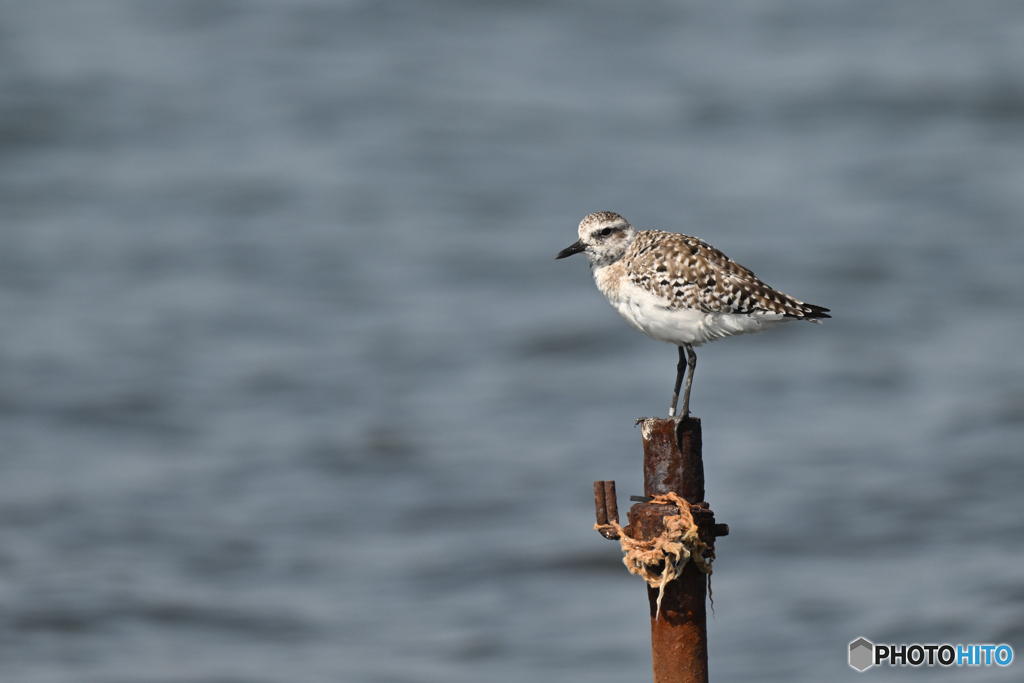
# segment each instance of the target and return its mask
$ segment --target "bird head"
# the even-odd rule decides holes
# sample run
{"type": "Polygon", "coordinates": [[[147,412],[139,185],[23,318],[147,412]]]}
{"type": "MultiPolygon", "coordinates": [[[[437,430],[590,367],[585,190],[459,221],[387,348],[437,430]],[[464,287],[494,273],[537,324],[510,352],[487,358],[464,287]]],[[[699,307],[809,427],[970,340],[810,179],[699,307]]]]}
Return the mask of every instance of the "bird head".
{"type": "Polygon", "coordinates": [[[581,252],[585,253],[592,267],[609,265],[620,259],[636,237],[637,231],[628,221],[618,214],[611,212],[597,212],[584,217],[579,226],[579,240],[556,255],[556,260],[581,252]]]}

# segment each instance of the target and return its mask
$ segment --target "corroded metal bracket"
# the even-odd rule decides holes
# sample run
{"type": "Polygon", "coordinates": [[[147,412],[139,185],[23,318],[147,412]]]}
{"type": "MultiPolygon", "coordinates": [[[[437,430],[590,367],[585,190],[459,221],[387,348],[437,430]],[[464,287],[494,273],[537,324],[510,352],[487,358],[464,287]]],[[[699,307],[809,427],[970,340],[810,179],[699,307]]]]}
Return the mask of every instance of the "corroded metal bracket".
{"type": "MultiPolygon", "coordinates": [[[[594,481],[595,504],[597,524],[603,526],[609,524],[609,520],[619,521],[616,490],[614,481],[594,481]]],[[[601,535],[610,540],[619,540],[619,533],[613,528],[604,527],[598,530],[601,535]]]]}

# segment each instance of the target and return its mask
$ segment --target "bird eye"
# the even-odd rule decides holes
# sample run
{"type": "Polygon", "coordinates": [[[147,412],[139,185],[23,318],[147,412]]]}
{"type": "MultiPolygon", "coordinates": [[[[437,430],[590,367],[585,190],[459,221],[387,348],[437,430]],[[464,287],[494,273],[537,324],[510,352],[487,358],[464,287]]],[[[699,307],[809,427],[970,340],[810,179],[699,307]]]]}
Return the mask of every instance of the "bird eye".
{"type": "Polygon", "coordinates": [[[607,236],[611,234],[612,233],[612,229],[607,227],[602,230],[601,230],[600,234],[603,236],[607,236]]]}

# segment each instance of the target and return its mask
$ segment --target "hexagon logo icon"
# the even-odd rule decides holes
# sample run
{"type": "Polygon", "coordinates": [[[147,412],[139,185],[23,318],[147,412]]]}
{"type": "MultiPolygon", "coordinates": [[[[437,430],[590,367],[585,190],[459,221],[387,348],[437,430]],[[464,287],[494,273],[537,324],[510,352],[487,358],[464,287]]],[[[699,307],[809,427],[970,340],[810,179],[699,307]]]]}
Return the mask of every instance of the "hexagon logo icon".
{"type": "Polygon", "coordinates": [[[861,673],[873,665],[873,653],[874,647],[872,643],[864,638],[859,638],[849,644],[849,665],[861,673]]]}

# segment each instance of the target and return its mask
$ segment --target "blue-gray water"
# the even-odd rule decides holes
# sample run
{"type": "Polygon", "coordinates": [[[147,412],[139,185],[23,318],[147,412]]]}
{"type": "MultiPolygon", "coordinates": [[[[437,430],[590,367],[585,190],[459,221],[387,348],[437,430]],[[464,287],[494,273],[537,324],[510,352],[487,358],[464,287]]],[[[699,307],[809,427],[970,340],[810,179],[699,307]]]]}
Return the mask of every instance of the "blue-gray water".
{"type": "MultiPolygon", "coordinates": [[[[719,542],[709,646],[713,681],[821,681],[857,676],[846,664],[847,643],[861,635],[876,642],[1009,643],[1024,652],[1024,6],[1016,2],[397,2],[143,1],[3,3],[0,22],[0,679],[7,683],[357,683],[651,680],[645,586],[621,567],[617,547],[593,533],[592,480],[617,479],[622,502],[641,489],[639,416],[666,413],[676,352],[631,330],[596,292],[582,257],[555,262],[587,212],[613,209],[642,227],[701,236],[784,292],[833,310],[834,319],[703,346],[691,404],[703,421],[708,500],[733,534],[719,542]]],[[[1008,669],[872,670],[872,680],[1021,680],[1019,660],[1008,669]]]]}

